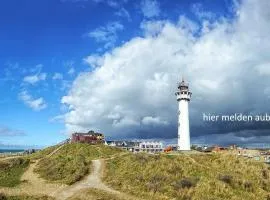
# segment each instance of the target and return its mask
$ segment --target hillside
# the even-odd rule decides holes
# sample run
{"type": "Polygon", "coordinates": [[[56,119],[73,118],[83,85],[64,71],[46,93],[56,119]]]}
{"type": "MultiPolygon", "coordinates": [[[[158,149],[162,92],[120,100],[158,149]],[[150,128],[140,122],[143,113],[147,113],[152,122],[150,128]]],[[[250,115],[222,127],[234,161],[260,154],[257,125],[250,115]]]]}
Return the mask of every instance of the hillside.
{"type": "Polygon", "coordinates": [[[20,179],[22,175],[26,169],[29,165],[29,161],[28,159],[18,158],[14,158],[10,159],[0,160],[0,187],[14,187],[20,184],[21,183],[20,179]]]}
{"type": "Polygon", "coordinates": [[[141,200],[145,199],[158,200],[169,200],[173,199],[178,200],[243,200],[270,200],[270,166],[245,158],[234,155],[217,153],[213,154],[193,153],[195,154],[157,154],[157,155],[141,153],[134,154],[115,148],[102,145],[74,144],[68,144],[61,146],[50,147],[32,155],[19,158],[13,158],[5,160],[0,160],[0,199],[9,200],[26,199],[24,200],[48,199],[63,200],[61,199],[76,200],[96,199],[103,200],[112,199],[141,200]]]}
{"type": "Polygon", "coordinates": [[[122,157],[107,161],[106,172],[104,177],[104,181],[115,189],[140,197],[144,199],[163,200],[167,199],[200,200],[204,199],[211,200],[223,199],[248,200],[256,200],[270,199],[269,193],[270,191],[269,171],[270,167],[265,164],[256,162],[243,158],[239,158],[233,155],[215,154],[200,154],[188,155],[184,154],[176,155],[168,155],[130,154],[122,157]]]}
{"type": "Polygon", "coordinates": [[[47,180],[66,184],[70,185],[82,179],[85,175],[89,173],[91,168],[91,160],[97,159],[106,158],[119,153],[123,151],[119,149],[101,145],[92,145],[76,143],[77,144],[67,144],[57,151],[54,155],[45,157],[40,161],[34,171],[39,174],[43,178],[47,180]]]}

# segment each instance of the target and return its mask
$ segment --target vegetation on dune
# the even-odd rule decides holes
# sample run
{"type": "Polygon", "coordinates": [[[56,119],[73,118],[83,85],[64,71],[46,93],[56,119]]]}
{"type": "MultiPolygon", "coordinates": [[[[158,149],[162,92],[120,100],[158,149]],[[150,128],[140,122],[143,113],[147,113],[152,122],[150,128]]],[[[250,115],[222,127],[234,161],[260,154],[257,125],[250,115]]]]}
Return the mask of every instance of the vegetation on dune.
{"type": "Polygon", "coordinates": [[[215,154],[198,154],[188,155],[184,154],[176,155],[153,155],[141,154],[130,154],[107,161],[104,179],[111,186],[118,190],[129,193],[135,196],[139,196],[144,199],[163,200],[168,199],[199,200],[203,199],[212,200],[234,199],[235,200],[259,200],[270,199],[270,182],[269,178],[270,168],[265,164],[234,156],[235,155],[215,154]]]}
{"type": "Polygon", "coordinates": [[[12,158],[14,159],[9,159],[0,161],[0,186],[5,187],[14,187],[21,183],[20,179],[22,175],[26,169],[29,165],[29,161],[28,159],[20,158],[12,158]]]}
{"type": "Polygon", "coordinates": [[[60,146],[58,145],[54,146],[53,146],[45,148],[35,153],[31,154],[27,156],[29,159],[33,159],[34,160],[44,158],[44,157],[49,155],[50,154],[60,146]]]}
{"type": "Polygon", "coordinates": [[[45,196],[7,196],[5,195],[0,193],[0,200],[53,200],[53,198],[45,196]]]}
{"type": "Polygon", "coordinates": [[[67,144],[60,149],[53,155],[49,157],[44,157],[38,164],[35,170],[41,177],[45,179],[50,181],[54,181],[70,185],[79,180],[87,174],[91,168],[91,160],[101,158],[105,158],[121,152],[120,149],[110,147],[102,145],[94,145],[75,143],[73,144],[67,144]]]}
{"type": "Polygon", "coordinates": [[[68,198],[68,200],[90,200],[88,199],[95,200],[133,200],[128,197],[122,197],[121,195],[117,194],[115,194],[101,190],[95,189],[86,189],[82,190],[72,197],[68,198]]]}

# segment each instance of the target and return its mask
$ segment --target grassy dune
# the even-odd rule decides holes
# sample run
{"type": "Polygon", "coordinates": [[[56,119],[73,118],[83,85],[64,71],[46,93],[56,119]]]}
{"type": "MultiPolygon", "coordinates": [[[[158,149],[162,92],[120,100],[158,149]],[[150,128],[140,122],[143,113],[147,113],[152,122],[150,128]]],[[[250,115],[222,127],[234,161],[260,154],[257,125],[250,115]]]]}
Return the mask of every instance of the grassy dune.
{"type": "Polygon", "coordinates": [[[0,187],[14,187],[21,183],[20,179],[22,175],[26,169],[29,165],[29,161],[28,159],[18,158],[12,158],[14,159],[9,159],[0,161],[0,187]]]}
{"type": "Polygon", "coordinates": [[[54,199],[49,197],[43,196],[7,196],[3,194],[0,193],[0,200],[52,200],[54,199]]]}
{"type": "Polygon", "coordinates": [[[170,199],[185,200],[221,200],[225,199],[242,200],[270,200],[270,181],[269,177],[270,169],[267,165],[231,155],[218,154],[170,155],[158,155],[138,154],[136,155],[130,154],[112,160],[108,160],[104,179],[108,184],[117,189],[145,199],[162,200],[170,199]]]}
{"type": "Polygon", "coordinates": [[[56,146],[54,146],[48,147],[37,152],[33,154],[31,154],[27,156],[26,157],[33,160],[39,159],[43,158],[51,153],[59,147],[57,144],[56,146]]]}
{"type": "Polygon", "coordinates": [[[121,195],[116,194],[112,194],[101,190],[95,189],[85,189],[83,190],[82,190],[72,197],[68,198],[68,200],[133,200],[126,197],[121,197],[121,195]]]}
{"type": "Polygon", "coordinates": [[[37,168],[34,170],[43,178],[50,181],[54,181],[66,184],[72,184],[79,180],[86,175],[91,167],[91,160],[101,158],[105,158],[121,152],[121,150],[102,145],[96,145],[82,144],[76,143],[78,144],[67,144],[51,157],[45,157],[39,162],[37,168]]]}

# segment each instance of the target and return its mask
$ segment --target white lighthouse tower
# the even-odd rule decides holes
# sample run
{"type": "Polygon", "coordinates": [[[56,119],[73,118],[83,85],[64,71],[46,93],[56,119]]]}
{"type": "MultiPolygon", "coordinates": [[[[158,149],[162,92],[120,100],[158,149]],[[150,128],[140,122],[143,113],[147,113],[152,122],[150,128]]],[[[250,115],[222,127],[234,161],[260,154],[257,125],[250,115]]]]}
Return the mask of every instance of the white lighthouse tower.
{"type": "Polygon", "coordinates": [[[188,105],[191,98],[191,94],[193,94],[189,91],[189,87],[188,83],[185,82],[183,78],[182,77],[182,81],[178,84],[178,88],[179,90],[174,94],[177,96],[178,106],[179,104],[178,113],[178,150],[190,150],[190,138],[189,119],[189,112],[188,105]]]}

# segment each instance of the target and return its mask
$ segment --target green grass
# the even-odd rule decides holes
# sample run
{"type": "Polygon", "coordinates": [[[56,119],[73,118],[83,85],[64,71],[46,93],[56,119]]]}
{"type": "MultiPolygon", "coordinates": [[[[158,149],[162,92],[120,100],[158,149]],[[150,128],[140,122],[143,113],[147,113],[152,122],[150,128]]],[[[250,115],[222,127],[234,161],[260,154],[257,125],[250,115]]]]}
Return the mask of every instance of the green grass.
{"type": "Polygon", "coordinates": [[[52,200],[54,199],[49,197],[43,196],[7,196],[3,194],[0,193],[0,200],[52,200]]]}
{"type": "Polygon", "coordinates": [[[13,158],[15,159],[11,159],[0,161],[0,186],[5,187],[14,187],[21,183],[20,179],[22,175],[26,169],[29,165],[29,161],[28,159],[18,158],[13,158]]]}
{"type": "Polygon", "coordinates": [[[186,200],[221,200],[225,199],[244,200],[259,200],[270,199],[270,181],[269,177],[270,169],[267,165],[231,155],[217,154],[169,155],[130,154],[107,161],[107,165],[104,180],[110,185],[116,189],[144,199],[163,200],[169,199],[186,200]]]}
{"type": "Polygon", "coordinates": [[[47,180],[66,184],[70,185],[83,178],[87,174],[88,174],[91,167],[91,160],[101,158],[105,158],[113,155],[122,152],[122,150],[102,145],[96,145],[82,144],[78,143],[76,144],[67,144],[58,151],[57,153],[50,157],[44,157],[44,159],[40,160],[39,164],[35,170],[41,177],[47,180]]]}

